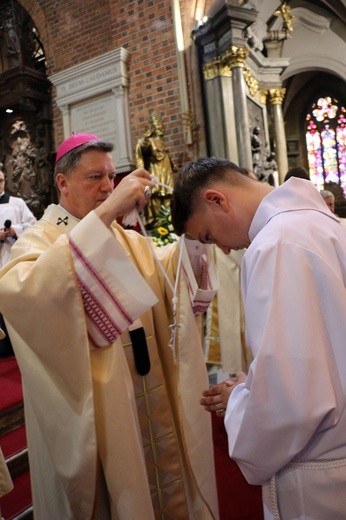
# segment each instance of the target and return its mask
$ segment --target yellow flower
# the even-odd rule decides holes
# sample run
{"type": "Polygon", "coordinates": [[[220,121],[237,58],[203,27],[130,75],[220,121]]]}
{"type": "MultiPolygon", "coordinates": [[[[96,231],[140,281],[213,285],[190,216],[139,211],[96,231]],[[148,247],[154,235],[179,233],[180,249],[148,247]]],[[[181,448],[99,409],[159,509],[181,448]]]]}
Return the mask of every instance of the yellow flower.
{"type": "Polygon", "coordinates": [[[168,230],[165,228],[161,226],[157,228],[157,233],[158,231],[159,235],[164,236],[168,234],[168,230]]]}

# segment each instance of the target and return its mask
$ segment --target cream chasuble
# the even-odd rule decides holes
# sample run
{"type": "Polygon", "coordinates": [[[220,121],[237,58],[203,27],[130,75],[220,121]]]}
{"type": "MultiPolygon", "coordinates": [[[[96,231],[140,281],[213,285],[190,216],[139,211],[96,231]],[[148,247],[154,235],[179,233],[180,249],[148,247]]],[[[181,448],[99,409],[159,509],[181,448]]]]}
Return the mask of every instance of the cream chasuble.
{"type": "Polygon", "coordinates": [[[241,371],[247,372],[252,356],[247,348],[244,335],[245,329],[240,284],[240,266],[245,250],[233,251],[227,255],[219,248],[215,246],[214,249],[215,263],[219,281],[219,288],[212,304],[207,311],[207,333],[205,341],[206,359],[207,363],[219,365],[225,374],[232,374],[241,371]]]}
{"type": "Polygon", "coordinates": [[[13,485],[5,459],[2,452],[1,448],[0,447],[0,497],[1,497],[13,489],[13,485]]]}
{"type": "MultiPolygon", "coordinates": [[[[210,417],[199,405],[200,394],[208,385],[199,331],[193,314],[186,274],[188,268],[185,264],[179,286],[178,322],[175,365],[170,347],[171,289],[155,262],[147,241],[135,232],[124,231],[120,226],[114,225],[115,238],[93,212],[79,222],[58,206],[51,205],[38,223],[27,231],[14,246],[11,261],[0,273],[0,309],[6,319],[23,379],[26,421],[33,492],[35,520],[89,519],[108,520],[209,520],[218,518],[210,417]],[[135,320],[145,331],[151,366],[149,373],[142,377],[136,372],[128,327],[135,320]],[[109,497],[104,500],[102,494],[107,487],[109,497]]],[[[157,251],[173,285],[179,253],[178,245],[157,251]]]]}

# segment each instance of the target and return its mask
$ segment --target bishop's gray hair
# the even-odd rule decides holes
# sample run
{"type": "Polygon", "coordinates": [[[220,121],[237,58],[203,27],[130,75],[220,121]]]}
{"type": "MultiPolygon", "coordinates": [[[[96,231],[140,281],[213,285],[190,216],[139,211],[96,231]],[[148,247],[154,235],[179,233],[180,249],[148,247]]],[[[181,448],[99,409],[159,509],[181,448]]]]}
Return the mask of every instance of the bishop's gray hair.
{"type": "Polygon", "coordinates": [[[54,170],[54,178],[56,178],[57,173],[62,173],[66,175],[72,172],[79,162],[81,157],[84,152],[90,149],[101,151],[107,153],[113,151],[113,144],[104,141],[94,140],[83,144],[71,150],[64,155],[56,162],[54,170]]]}

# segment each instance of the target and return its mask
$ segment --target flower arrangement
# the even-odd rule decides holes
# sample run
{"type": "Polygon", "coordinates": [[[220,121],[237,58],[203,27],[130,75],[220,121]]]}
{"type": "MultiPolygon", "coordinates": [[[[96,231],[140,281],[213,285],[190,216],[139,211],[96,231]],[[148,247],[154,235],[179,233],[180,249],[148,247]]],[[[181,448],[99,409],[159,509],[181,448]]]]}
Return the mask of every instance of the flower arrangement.
{"type": "Polygon", "coordinates": [[[152,229],[147,229],[147,234],[152,240],[155,246],[160,247],[175,242],[180,238],[174,233],[173,226],[171,220],[171,215],[170,208],[162,204],[158,212],[154,223],[152,229]]]}

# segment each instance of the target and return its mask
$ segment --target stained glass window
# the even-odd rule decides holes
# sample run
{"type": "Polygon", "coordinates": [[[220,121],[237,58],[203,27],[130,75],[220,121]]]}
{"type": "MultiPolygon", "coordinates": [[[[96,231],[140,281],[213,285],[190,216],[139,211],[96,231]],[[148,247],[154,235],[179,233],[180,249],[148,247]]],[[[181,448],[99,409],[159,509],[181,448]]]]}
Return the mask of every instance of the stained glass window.
{"type": "Polygon", "coordinates": [[[337,99],[328,96],[319,98],[312,106],[306,117],[306,138],[310,178],[318,189],[323,189],[324,183],[333,182],[341,186],[346,196],[346,109],[337,99]]]}

